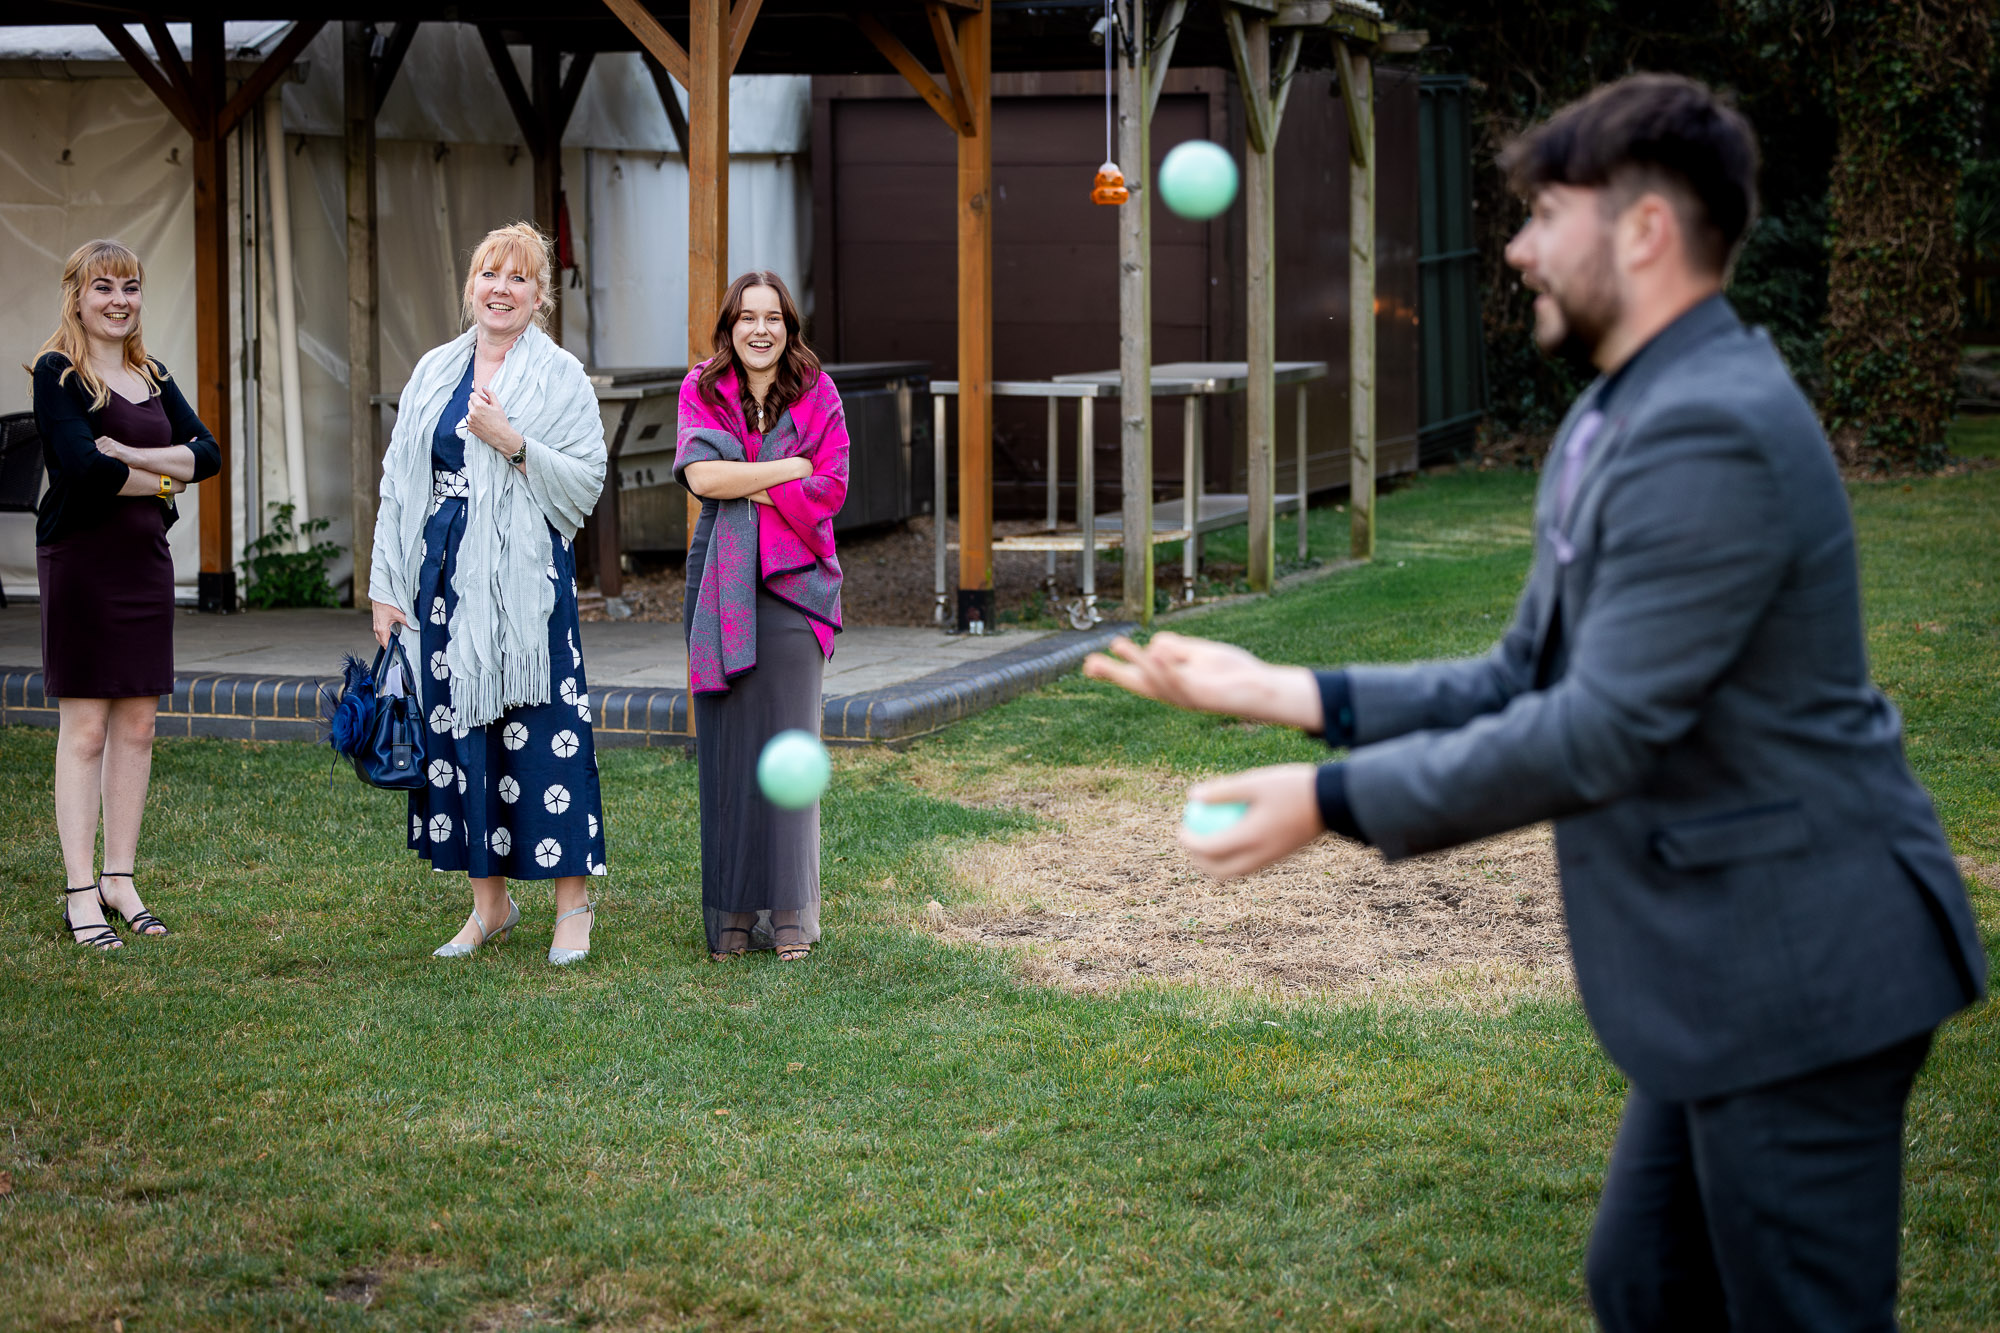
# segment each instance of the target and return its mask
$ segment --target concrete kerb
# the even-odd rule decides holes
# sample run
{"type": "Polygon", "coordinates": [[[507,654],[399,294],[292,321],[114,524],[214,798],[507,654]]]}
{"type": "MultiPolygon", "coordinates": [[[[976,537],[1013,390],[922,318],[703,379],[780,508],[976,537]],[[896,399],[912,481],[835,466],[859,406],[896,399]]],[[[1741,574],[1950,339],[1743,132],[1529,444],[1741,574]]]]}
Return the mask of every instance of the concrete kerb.
{"type": "MultiPolygon", "coordinates": [[[[974,662],[951,666],[894,686],[825,699],[822,727],[828,745],[898,747],[933,734],[956,721],[1030,691],[1074,670],[1087,655],[1137,627],[1120,621],[1085,632],[1050,635],[974,662]]],[[[160,735],[221,737],[249,740],[316,740],[320,734],[320,690],[338,688],[338,678],[205,674],[177,677],[172,692],[161,697],[158,730],[160,735]]],[[[604,746],[693,744],[686,689],[613,687],[604,692],[595,724],[596,740],[604,746]]],[[[56,704],[43,693],[41,671],[26,667],[0,667],[0,725],[56,726],[56,704]]]]}

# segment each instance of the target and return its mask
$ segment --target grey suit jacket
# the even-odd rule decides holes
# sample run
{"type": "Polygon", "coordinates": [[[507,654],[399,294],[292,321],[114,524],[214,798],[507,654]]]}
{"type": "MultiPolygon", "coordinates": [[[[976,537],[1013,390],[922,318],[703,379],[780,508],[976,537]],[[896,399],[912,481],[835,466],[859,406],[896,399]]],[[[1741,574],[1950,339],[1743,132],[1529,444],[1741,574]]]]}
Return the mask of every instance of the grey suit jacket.
{"type": "Polygon", "coordinates": [[[1533,566],[1510,631],[1486,657],[1461,662],[1349,669],[1355,746],[1346,771],[1347,798],[1360,829],[1393,859],[1553,818],[1572,955],[1584,1005],[1605,1048],[1635,1084],[1658,1097],[1686,1101],[1746,1088],[1858,1057],[1930,1028],[1983,994],[1987,965],[1968,899],[1930,801],[1902,756],[1900,714],[1869,682],[1849,503],[1816,417],[1763,332],[1747,330],[1719,295],[1683,315],[1627,365],[1563,525],[1571,558],[1559,559],[1554,501],[1568,429],[1600,386],[1585,394],[1543,472],[1533,566]]]}

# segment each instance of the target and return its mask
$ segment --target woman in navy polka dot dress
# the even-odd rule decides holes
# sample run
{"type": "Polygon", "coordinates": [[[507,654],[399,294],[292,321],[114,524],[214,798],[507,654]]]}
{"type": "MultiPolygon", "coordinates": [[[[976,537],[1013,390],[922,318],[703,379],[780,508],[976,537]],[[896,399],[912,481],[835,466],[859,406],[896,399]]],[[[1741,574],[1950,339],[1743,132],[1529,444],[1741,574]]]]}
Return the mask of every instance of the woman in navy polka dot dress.
{"type": "MultiPolygon", "coordinates": [[[[482,408],[483,388],[512,344],[536,309],[549,278],[546,257],[494,239],[526,228],[507,228],[487,238],[468,286],[480,335],[455,390],[430,429],[431,490],[412,602],[418,624],[413,658],[427,719],[427,786],[409,793],[409,846],[440,872],[465,873],[474,890],[474,911],[459,934],[435,952],[441,957],[463,956],[509,933],[520,917],[506,880],[555,880],[558,916],[550,962],[572,963],[588,952],[592,907],[588,900],[588,877],[606,874],[604,833],[590,700],[580,645],[573,542],[549,524],[547,567],[539,573],[553,585],[553,606],[546,629],[550,677],[547,703],[508,706],[491,723],[466,727],[459,720],[466,701],[454,698],[451,641],[460,601],[459,565],[472,512],[463,422],[475,436],[470,447],[480,448],[497,429],[482,408]]],[[[401,620],[392,606],[384,618],[401,620]]]]}

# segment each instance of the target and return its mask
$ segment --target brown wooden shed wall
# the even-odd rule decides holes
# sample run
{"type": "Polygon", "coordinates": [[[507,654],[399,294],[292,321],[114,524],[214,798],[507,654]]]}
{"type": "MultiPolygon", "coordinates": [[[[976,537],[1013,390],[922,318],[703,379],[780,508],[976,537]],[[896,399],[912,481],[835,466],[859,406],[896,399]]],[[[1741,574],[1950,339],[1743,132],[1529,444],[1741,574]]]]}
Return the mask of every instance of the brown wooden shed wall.
{"type": "MultiPolygon", "coordinates": [[[[955,376],[954,140],[937,115],[894,76],[821,76],[814,79],[814,344],[828,360],[926,360],[941,379],[955,376]]],[[[1116,231],[1114,211],[1088,202],[1089,184],[1104,154],[1102,75],[1085,72],[994,77],[994,369],[997,379],[1036,379],[1117,365],[1116,231]]],[[[1279,146],[1277,350],[1281,360],[1326,360],[1331,374],[1309,390],[1309,477],[1314,491],[1345,485],[1348,475],[1348,146],[1344,108],[1329,74],[1303,70],[1290,95],[1279,146]]],[[[1415,75],[1378,71],[1378,466],[1384,475],[1417,465],[1417,81],[1415,75]]],[[[1211,223],[1191,223],[1155,206],[1152,217],[1154,361],[1243,358],[1243,210],[1239,204],[1211,223]]],[[[1210,138],[1243,153],[1242,116],[1234,87],[1220,69],[1171,70],[1152,126],[1153,164],[1184,138],[1210,138]]],[[[1001,515],[1036,516],[1044,504],[1046,409],[1040,402],[995,400],[995,505],[1001,515]]],[[[1213,399],[1205,417],[1208,489],[1245,490],[1243,398],[1213,399]]],[[[1159,497],[1178,495],[1181,485],[1181,414],[1177,400],[1155,400],[1154,473],[1159,497]]],[[[1096,420],[1099,513],[1116,506],[1118,436],[1115,403],[1101,403],[1096,420]]],[[[1281,393],[1278,433],[1280,491],[1295,485],[1292,397],[1281,393]]],[[[1064,514],[1074,513],[1074,409],[1062,412],[1064,514]]]]}

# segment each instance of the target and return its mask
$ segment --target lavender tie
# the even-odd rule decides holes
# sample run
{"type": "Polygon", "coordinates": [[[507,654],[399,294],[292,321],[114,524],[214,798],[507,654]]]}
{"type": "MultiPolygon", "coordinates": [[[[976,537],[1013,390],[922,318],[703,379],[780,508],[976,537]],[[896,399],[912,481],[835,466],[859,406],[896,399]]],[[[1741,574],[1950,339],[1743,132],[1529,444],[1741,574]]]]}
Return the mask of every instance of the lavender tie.
{"type": "Polygon", "coordinates": [[[1556,515],[1554,527],[1554,541],[1558,562],[1565,566],[1573,560],[1576,551],[1564,532],[1594,437],[1604,422],[1604,413],[1593,409],[1580,418],[1565,441],[1556,498],[1556,515]]]}

